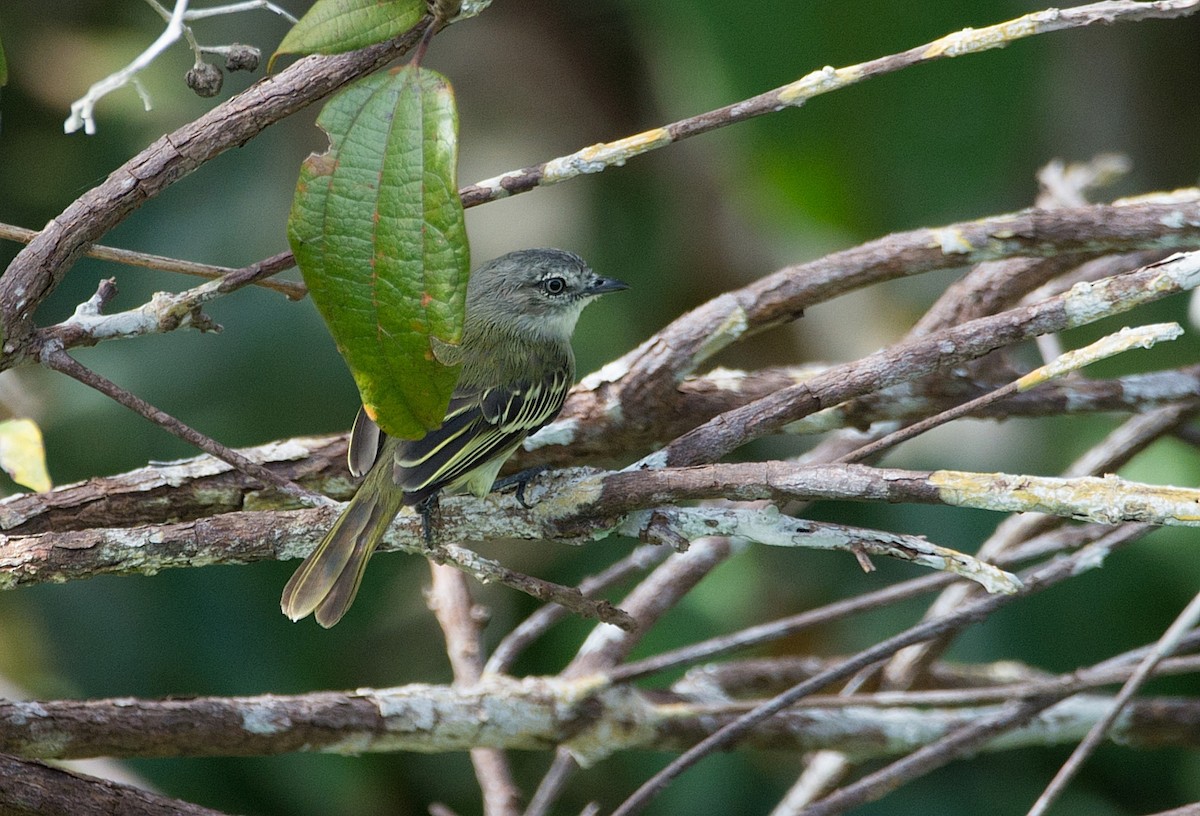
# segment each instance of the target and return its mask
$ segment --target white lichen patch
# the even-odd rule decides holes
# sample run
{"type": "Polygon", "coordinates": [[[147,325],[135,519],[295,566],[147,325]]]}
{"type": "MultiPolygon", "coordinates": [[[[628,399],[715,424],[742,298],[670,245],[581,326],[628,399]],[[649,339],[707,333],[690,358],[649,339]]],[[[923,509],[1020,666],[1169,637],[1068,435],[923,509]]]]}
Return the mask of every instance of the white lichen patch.
{"type": "Polygon", "coordinates": [[[5,706],[9,713],[4,719],[10,724],[16,726],[24,726],[33,721],[44,719],[49,716],[45,708],[38,702],[8,701],[5,706]]]}
{"type": "Polygon", "coordinates": [[[574,417],[552,422],[524,440],[523,445],[524,450],[531,451],[550,446],[565,446],[573,443],[580,426],[579,420],[574,417]]]}
{"type": "Polygon", "coordinates": [[[271,735],[283,732],[292,727],[292,723],[283,710],[276,706],[266,702],[246,701],[241,708],[243,729],[257,735],[271,735]]]}
{"type": "Polygon", "coordinates": [[[598,370],[587,375],[580,380],[578,387],[585,390],[594,391],[605,384],[618,382],[628,373],[629,367],[625,358],[620,358],[603,366],[598,370]]]}
{"type": "Polygon", "coordinates": [[[860,66],[855,65],[839,69],[829,66],[816,70],[781,88],[778,94],[779,103],[783,106],[800,106],[814,96],[857,82],[864,77],[860,66]]]}
{"type": "Polygon", "coordinates": [[[937,228],[929,230],[931,237],[931,245],[939,247],[943,254],[947,255],[966,254],[973,252],[975,248],[961,229],[949,227],[937,228]]]}

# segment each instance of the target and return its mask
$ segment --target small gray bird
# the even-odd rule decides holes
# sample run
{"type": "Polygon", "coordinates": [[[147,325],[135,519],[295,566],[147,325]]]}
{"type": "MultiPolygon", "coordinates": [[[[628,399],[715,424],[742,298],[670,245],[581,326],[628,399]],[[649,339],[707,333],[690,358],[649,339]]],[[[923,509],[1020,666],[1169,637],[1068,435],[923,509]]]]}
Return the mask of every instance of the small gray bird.
{"type": "Polygon", "coordinates": [[[351,434],[348,458],[351,472],[366,479],[325,538],[295,572],[282,592],[281,611],[294,621],[313,613],[320,626],[331,627],[345,614],[357,593],[367,562],[402,506],[423,506],[443,489],[482,497],[490,491],[500,468],[526,437],[551,421],[559,412],[574,381],[574,358],[570,339],[582,309],[600,294],[629,288],[623,281],[598,276],[576,254],[556,249],[533,249],[509,253],[482,266],[470,276],[461,345],[438,349],[438,357],[448,364],[461,363],[461,372],[441,426],[415,441],[390,438],[360,409],[351,434]]]}

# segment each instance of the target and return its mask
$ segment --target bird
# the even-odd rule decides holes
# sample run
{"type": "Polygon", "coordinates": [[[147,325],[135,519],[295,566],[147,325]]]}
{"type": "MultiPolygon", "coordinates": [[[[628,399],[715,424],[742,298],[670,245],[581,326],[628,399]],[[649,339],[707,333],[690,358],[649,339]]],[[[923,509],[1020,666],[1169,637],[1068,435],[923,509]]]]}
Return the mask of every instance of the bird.
{"type": "Polygon", "coordinates": [[[408,505],[421,511],[429,537],[429,510],[441,492],[468,492],[482,499],[491,489],[500,469],[525,438],[556,418],[574,381],[575,363],[570,339],[582,310],[600,295],[629,288],[623,281],[598,275],[576,253],[544,247],[510,252],[483,265],[469,276],[461,341],[457,346],[434,342],[435,356],[444,363],[462,365],[442,423],[419,439],[401,439],[387,435],[361,407],[349,437],[348,464],[352,475],[366,477],[325,537],[297,569],[282,591],[281,611],[294,622],[312,614],[320,626],[330,628],[345,615],[358,591],[368,561],[400,509],[408,505]]]}

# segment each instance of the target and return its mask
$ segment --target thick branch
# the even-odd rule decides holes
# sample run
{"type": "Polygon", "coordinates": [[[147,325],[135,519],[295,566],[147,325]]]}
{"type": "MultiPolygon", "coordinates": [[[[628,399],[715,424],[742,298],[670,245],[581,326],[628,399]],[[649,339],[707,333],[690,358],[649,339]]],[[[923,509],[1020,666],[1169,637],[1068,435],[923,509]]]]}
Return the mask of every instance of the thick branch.
{"type": "MultiPolygon", "coordinates": [[[[713,536],[736,536],[760,543],[819,548],[868,549],[885,555],[911,548],[913,559],[936,567],[936,548],[919,550],[915,539],[861,530],[861,540],[846,528],[812,523],[767,511],[749,513],[728,508],[684,508],[671,506],[688,500],[723,497],[745,500],[838,500],[930,503],[1007,512],[1037,512],[1114,524],[1124,521],[1193,526],[1199,523],[1200,490],[1140,484],[1113,477],[1068,479],[952,471],[911,471],[852,465],[803,466],[784,461],[612,473],[561,472],[530,488],[533,509],[525,509],[513,496],[493,494],[487,498],[449,497],[442,502],[436,535],[455,541],[575,539],[585,541],[616,531],[633,536],[643,531],[684,541],[713,536]]],[[[296,558],[306,555],[331,523],[333,507],[308,510],[226,513],[189,522],[120,529],[89,529],[34,536],[10,536],[0,539],[0,588],[79,579],[103,573],[154,573],[164,568],[296,558]]],[[[428,554],[420,516],[402,511],[379,549],[428,554]]],[[[509,580],[494,563],[449,546],[440,551],[483,580],[509,580]]],[[[949,562],[939,568],[965,569],[949,562]]]]}
{"type": "Polygon", "coordinates": [[[598,415],[618,418],[625,434],[659,443],[667,441],[657,427],[674,404],[679,382],[720,350],[744,338],[795,319],[811,306],[858,288],[902,277],[1018,256],[1043,257],[1074,255],[1082,261],[1098,254],[1162,248],[1186,249],[1200,246],[1200,189],[1115,204],[1048,211],[1034,210],[891,235],[810,262],[782,269],[740,289],[725,293],[682,316],[635,349],[582,381],[578,390],[593,394],[587,399],[571,399],[556,421],[526,443],[529,449],[545,445],[580,445],[587,450],[613,450],[612,424],[591,422],[598,415]]]}
{"type": "Polygon", "coordinates": [[[76,816],[80,814],[121,814],[125,816],[223,816],[219,812],[149,792],[132,786],[87,776],[64,769],[0,754],[0,806],[6,816],[76,816]]]}
{"type": "MultiPolygon", "coordinates": [[[[30,758],[248,756],[300,752],[347,754],[409,751],[441,754],[481,747],[540,751],[564,744],[588,763],[627,749],[682,750],[726,725],[746,710],[746,703],[697,704],[625,687],[609,687],[594,676],[576,680],[492,676],[473,686],[453,687],[418,684],[388,689],[249,697],[146,700],[127,698],[85,701],[0,702],[0,751],[30,758]]],[[[942,708],[856,705],[793,708],[773,716],[745,738],[746,746],[801,752],[834,747],[861,759],[905,754],[1000,709],[995,705],[942,708]]],[[[1200,702],[1159,697],[1134,703],[1111,735],[1125,745],[1200,747],[1200,702]]],[[[1029,725],[1004,735],[987,747],[993,750],[1069,742],[1078,738],[1106,710],[1112,698],[1084,694],[1060,704],[1029,725]]]]}
{"type": "Polygon", "coordinates": [[[981,356],[993,350],[1037,336],[1080,326],[1195,287],[1200,281],[1200,253],[1189,253],[1091,284],[1082,283],[1063,294],[1031,306],[1014,309],[903,342],[848,365],[835,367],[807,383],[794,386],[751,404],[719,416],[675,440],[646,464],[657,466],[680,466],[715,460],[751,440],[770,433],[794,421],[829,406],[981,356]]]}

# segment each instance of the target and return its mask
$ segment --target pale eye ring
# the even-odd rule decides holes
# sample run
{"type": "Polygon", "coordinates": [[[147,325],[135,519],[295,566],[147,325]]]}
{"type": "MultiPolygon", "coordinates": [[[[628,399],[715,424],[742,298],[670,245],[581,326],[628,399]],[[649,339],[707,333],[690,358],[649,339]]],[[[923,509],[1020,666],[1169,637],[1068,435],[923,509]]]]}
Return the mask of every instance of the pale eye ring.
{"type": "Polygon", "coordinates": [[[545,292],[550,295],[560,295],[566,290],[566,283],[564,279],[560,277],[555,276],[547,278],[542,281],[542,286],[545,292]]]}

